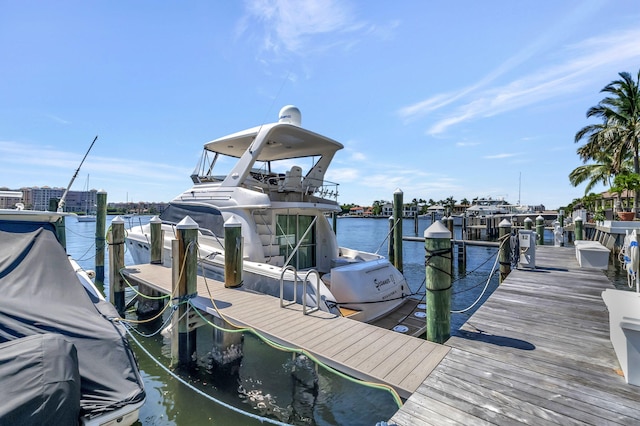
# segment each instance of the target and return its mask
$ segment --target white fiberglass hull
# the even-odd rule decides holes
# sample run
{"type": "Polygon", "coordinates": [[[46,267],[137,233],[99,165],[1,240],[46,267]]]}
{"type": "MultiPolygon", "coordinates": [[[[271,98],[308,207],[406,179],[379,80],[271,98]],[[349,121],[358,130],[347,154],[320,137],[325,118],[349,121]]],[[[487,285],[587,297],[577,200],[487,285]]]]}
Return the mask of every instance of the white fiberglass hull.
{"type": "MultiPolygon", "coordinates": [[[[374,321],[400,306],[409,292],[405,278],[388,260],[381,256],[344,249],[345,254],[354,255],[354,258],[339,257],[332,262],[336,265],[317,283],[317,274],[310,274],[306,292],[307,296],[306,303],[309,307],[318,306],[316,288],[319,287],[320,302],[319,309],[340,315],[340,307],[349,309],[350,318],[365,322],[374,321]],[[357,254],[364,256],[368,260],[354,260],[357,254]]],[[[284,282],[284,299],[293,301],[294,291],[293,282],[297,282],[296,297],[298,303],[302,303],[303,283],[306,271],[298,271],[297,280],[294,272],[272,264],[244,260],[243,265],[242,288],[279,297],[281,276],[284,282]]],[[[199,242],[199,265],[205,275],[224,282],[224,254],[217,241],[208,246],[207,242],[210,238],[203,236],[199,242]]],[[[128,249],[136,263],[149,263],[150,257],[149,228],[144,226],[130,229],[127,235],[128,249]]],[[[163,261],[164,266],[171,267],[171,243],[169,238],[165,238],[164,244],[163,261]]]]}

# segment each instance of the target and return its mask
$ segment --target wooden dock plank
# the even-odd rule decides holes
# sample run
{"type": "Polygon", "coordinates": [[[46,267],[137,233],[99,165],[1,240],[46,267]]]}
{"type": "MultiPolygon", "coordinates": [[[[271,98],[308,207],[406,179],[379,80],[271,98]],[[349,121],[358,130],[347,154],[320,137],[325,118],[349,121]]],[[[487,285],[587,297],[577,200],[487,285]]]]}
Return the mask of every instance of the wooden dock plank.
{"type": "Polygon", "coordinates": [[[578,268],[574,248],[538,246],[536,250],[536,270],[513,270],[510,275],[477,311],[445,344],[452,349],[390,421],[400,426],[422,422],[428,412],[428,423],[445,424],[455,421],[464,424],[575,424],[610,425],[617,424],[640,424],[640,388],[626,384],[619,372],[619,365],[609,339],[608,313],[601,296],[602,290],[613,287],[601,271],[578,268]]]}
{"type": "MultiPolygon", "coordinates": [[[[251,327],[275,342],[308,351],[324,363],[345,373],[366,380],[389,384],[404,398],[408,398],[442,359],[450,348],[420,339],[321,311],[316,311],[308,315],[303,315],[302,306],[295,304],[281,308],[279,299],[271,296],[238,289],[225,288],[224,284],[215,280],[197,277],[198,296],[192,300],[194,305],[212,315],[220,317],[237,326],[251,327]],[[396,371],[401,374],[391,374],[396,371]]],[[[125,273],[130,281],[143,284],[166,294],[171,293],[171,270],[158,265],[135,265],[126,269],[125,273]]],[[[413,307],[419,302],[413,301],[413,307]]]]}

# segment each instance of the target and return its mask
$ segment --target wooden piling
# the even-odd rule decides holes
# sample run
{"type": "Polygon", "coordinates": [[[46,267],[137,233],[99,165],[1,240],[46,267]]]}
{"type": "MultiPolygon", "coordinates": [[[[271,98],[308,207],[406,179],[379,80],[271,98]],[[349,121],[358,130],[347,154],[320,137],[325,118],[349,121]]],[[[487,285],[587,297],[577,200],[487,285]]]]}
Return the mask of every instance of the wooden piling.
{"type": "Polygon", "coordinates": [[[577,241],[582,240],[584,239],[583,230],[583,219],[579,216],[577,216],[574,221],[575,227],[575,240],[577,241]]]}
{"type": "Polygon", "coordinates": [[[109,290],[110,300],[120,315],[123,316],[125,309],[125,297],[124,290],[125,286],[124,279],[119,271],[124,267],[124,250],[125,238],[124,221],[119,215],[112,220],[110,234],[111,235],[109,247],[109,290]]]}
{"type": "Polygon", "coordinates": [[[178,361],[180,365],[190,364],[196,351],[196,330],[189,331],[188,325],[189,319],[188,311],[189,307],[188,300],[197,294],[197,246],[198,226],[196,222],[187,215],[176,227],[178,238],[178,262],[180,270],[177,282],[177,297],[180,302],[177,313],[178,317],[178,361]]]}
{"type": "Polygon", "coordinates": [[[387,256],[390,263],[393,264],[395,263],[394,246],[394,218],[392,215],[389,219],[388,245],[388,249],[387,256]]]}
{"type": "Polygon", "coordinates": [[[332,221],[333,231],[336,236],[337,234],[337,217],[338,217],[336,212],[333,212],[332,215],[332,221]]]}
{"type": "MultiPolygon", "coordinates": [[[[164,306],[164,299],[160,298],[161,294],[160,292],[149,287],[139,284],[138,289],[140,294],[137,298],[137,304],[136,313],[139,319],[145,319],[154,317],[161,311],[164,306]]],[[[150,220],[151,236],[151,241],[150,264],[163,264],[163,255],[164,233],[161,228],[162,222],[156,215],[150,220]]]]}
{"type": "Polygon", "coordinates": [[[398,188],[393,195],[394,201],[393,205],[394,221],[395,224],[393,233],[394,237],[394,266],[401,272],[403,272],[402,239],[403,234],[402,231],[403,207],[403,194],[402,190],[398,188]]]}
{"type": "Polygon", "coordinates": [[[426,280],[427,340],[437,343],[444,343],[450,338],[451,284],[451,233],[441,222],[437,221],[424,231],[426,258],[426,280]]]}
{"type": "Polygon", "coordinates": [[[158,216],[154,216],[150,221],[151,235],[151,243],[150,264],[162,264],[163,262],[164,231],[162,231],[162,220],[158,216]]]}
{"type": "Polygon", "coordinates": [[[55,227],[57,239],[65,250],[66,252],[66,226],[65,217],[63,216],[56,221],[54,225],[55,227]]]}
{"type": "Polygon", "coordinates": [[[532,230],[533,222],[533,221],[530,217],[526,217],[524,221],[524,229],[527,230],[532,230]]]}
{"type": "MultiPolygon", "coordinates": [[[[180,260],[178,256],[180,249],[180,242],[175,239],[171,239],[171,248],[172,294],[177,296],[171,300],[172,306],[179,306],[178,290],[180,274],[180,260]]],[[[178,346],[179,339],[179,323],[180,316],[174,313],[171,320],[171,366],[178,365],[179,345],[178,346]]]]}
{"type": "Polygon", "coordinates": [[[243,251],[242,230],[241,223],[233,216],[224,223],[224,242],[225,256],[224,279],[225,287],[229,288],[242,286],[243,260],[243,251]]]}
{"type": "Polygon", "coordinates": [[[540,214],[536,219],[536,227],[537,239],[536,241],[537,245],[544,245],[544,219],[540,214]]]}
{"type": "Polygon", "coordinates": [[[105,257],[105,243],[106,227],[107,205],[107,192],[103,190],[99,190],[97,193],[97,204],[95,236],[95,274],[96,272],[95,282],[96,286],[104,292],[105,266],[104,267],[105,257]]]}
{"type": "Polygon", "coordinates": [[[504,281],[511,271],[511,247],[510,242],[511,224],[506,218],[499,223],[499,238],[500,242],[499,259],[500,268],[499,283],[504,281]]]}

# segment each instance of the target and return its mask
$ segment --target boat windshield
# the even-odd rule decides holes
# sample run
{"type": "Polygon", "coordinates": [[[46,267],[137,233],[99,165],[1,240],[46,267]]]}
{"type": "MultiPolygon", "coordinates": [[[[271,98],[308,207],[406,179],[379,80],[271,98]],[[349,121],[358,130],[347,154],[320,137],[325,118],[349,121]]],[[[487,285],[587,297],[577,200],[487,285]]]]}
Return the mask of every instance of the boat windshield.
{"type": "Polygon", "coordinates": [[[209,230],[213,235],[220,236],[224,235],[224,220],[219,210],[211,206],[203,205],[182,204],[170,203],[160,216],[161,221],[173,224],[177,224],[187,216],[190,216],[198,225],[201,230],[209,230]]]}

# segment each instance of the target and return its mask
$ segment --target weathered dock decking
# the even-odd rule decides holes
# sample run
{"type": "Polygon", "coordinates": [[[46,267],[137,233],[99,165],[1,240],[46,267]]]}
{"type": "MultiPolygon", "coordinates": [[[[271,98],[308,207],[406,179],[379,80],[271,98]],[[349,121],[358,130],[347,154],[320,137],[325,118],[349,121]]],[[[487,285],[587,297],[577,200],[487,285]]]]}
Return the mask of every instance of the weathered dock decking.
{"type": "MultiPolygon", "coordinates": [[[[210,314],[218,317],[223,316],[234,324],[253,328],[271,340],[286,346],[305,349],[326,364],[354,377],[378,383],[385,383],[393,387],[401,397],[406,398],[413,394],[429,374],[448,352],[448,347],[321,311],[303,315],[302,306],[295,304],[281,308],[279,298],[239,289],[225,288],[223,283],[212,279],[205,279],[199,276],[197,280],[198,297],[193,300],[194,305],[210,314]],[[209,295],[213,297],[220,314],[213,308],[209,295]]],[[[157,265],[145,264],[130,266],[123,270],[124,275],[134,284],[143,284],[165,294],[171,294],[171,269],[157,265]]]]}
{"type": "Polygon", "coordinates": [[[513,270],[506,280],[446,344],[451,350],[413,395],[388,423],[402,426],[455,424],[468,425],[496,424],[507,425],[522,423],[534,425],[555,424],[629,425],[640,424],[640,387],[625,384],[609,338],[608,312],[601,296],[602,290],[613,287],[599,270],[579,269],[573,247],[544,247],[536,247],[536,270],[513,270]]]}

